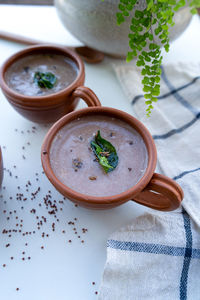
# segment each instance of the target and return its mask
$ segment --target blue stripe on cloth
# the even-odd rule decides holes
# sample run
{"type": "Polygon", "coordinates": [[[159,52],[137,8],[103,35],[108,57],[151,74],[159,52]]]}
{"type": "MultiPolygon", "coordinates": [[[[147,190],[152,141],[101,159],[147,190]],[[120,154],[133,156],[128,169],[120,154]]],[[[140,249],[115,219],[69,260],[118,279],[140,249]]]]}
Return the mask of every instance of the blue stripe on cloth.
{"type": "Polygon", "coordinates": [[[192,256],[190,256],[194,259],[200,259],[200,250],[198,249],[193,248],[192,251],[192,256]]]}
{"type": "Polygon", "coordinates": [[[133,99],[131,103],[133,105],[140,99],[144,97],[144,95],[140,94],[141,95],[136,95],[133,99]]]}
{"type": "Polygon", "coordinates": [[[193,250],[192,247],[192,233],[191,228],[190,219],[187,213],[184,210],[183,215],[184,224],[186,239],[186,245],[184,258],[182,272],[180,282],[180,300],[186,300],[187,298],[187,288],[188,276],[189,268],[193,250]]]}
{"type": "Polygon", "coordinates": [[[177,180],[188,174],[193,173],[199,171],[200,171],[200,168],[195,168],[197,169],[188,170],[190,171],[185,171],[174,177],[173,176],[173,180],[177,180]]]}
{"type": "Polygon", "coordinates": [[[175,134],[183,132],[185,130],[191,126],[198,120],[200,119],[200,113],[196,115],[196,117],[192,119],[192,120],[181,127],[176,129],[173,129],[166,133],[161,135],[153,135],[154,140],[161,139],[165,139],[170,137],[175,134]]]}
{"type": "MultiPolygon", "coordinates": [[[[185,256],[186,251],[186,247],[177,247],[164,245],[160,244],[146,243],[130,242],[126,241],[122,241],[114,240],[111,239],[107,241],[107,247],[112,248],[118,250],[131,251],[147,253],[158,254],[162,254],[174,256],[185,256]]],[[[193,249],[192,255],[191,257],[196,259],[200,259],[200,249],[193,249]]]]}
{"type": "MultiPolygon", "coordinates": [[[[161,100],[165,99],[170,96],[192,85],[199,79],[200,79],[200,76],[196,76],[198,77],[194,77],[191,82],[188,83],[179,87],[176,90],[175,88],[173,89],[169,92],[164,94],[157,97],[159,101],[160,100],[161,100]]],[[[132,105],[133,105],[140,99],[144,97],[145,96],[141,94],[136,96],[135,96],[133,100],[132,101],[132,105]]]]}
{"type": "MultiPolygon", "coordinates": [[[[194,107],[187,101],[177,92],[173,94],[175,99],[191,112],[196,116],[198,113],[199,115],[199,110],[198,110],[194,107]]],[[[164,67],[161,67],[162,71],[162,75],[161,76],[163,80],[171,92],[176,89],[174,87],[172,84],[168,79],[165,72],[164,67]]]]}

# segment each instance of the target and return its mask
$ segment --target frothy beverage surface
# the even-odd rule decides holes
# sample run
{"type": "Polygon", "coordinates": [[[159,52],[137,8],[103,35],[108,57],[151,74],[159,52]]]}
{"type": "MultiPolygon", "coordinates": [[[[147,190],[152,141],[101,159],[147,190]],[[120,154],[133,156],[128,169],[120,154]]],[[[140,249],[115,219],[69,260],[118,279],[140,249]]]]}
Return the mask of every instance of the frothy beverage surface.
{"type": "Polygon", "coordinates": [[[18,60],[9,67],[5,74],[5,78],[6,82],[10,88],[19,93],[24,95],[31,96],[43,96],[55,93],[65,88],[73,82],[77,76],[78,72],[78,69],[75,63],[69,58],[67,56],[54,54],[36,54],[27,56],[18,60]],[[56,84],[51,89],[39,87],[35,81],[34,83],[34,76],[36,72],[40,72],[44,73],[49,72],[53,73],[57,77],[56,84]]]}
{"type": "Polygon", "coordinates": [[[144,142],[142,138],[136,131],[123,121],[114,118],[98,115],[100,116],[86,116],[73,121],[69,124],[65,125],[56,135],[52,143],[50,151],[50,161],[52,169],[57,178],[64,184],[70,188],[80,193],[98,197],[115,195],[123,192],[135,185],[141,178],[144,174],[147,166],[148,161],[147,150],[144,142]],[[117,168],[107,174],[95,158],[95,155],[91,149],[90,144],[98,130],[100,130],[102,138],[106,139],[115,147],[119,158],[119,162],[117,168]]]}

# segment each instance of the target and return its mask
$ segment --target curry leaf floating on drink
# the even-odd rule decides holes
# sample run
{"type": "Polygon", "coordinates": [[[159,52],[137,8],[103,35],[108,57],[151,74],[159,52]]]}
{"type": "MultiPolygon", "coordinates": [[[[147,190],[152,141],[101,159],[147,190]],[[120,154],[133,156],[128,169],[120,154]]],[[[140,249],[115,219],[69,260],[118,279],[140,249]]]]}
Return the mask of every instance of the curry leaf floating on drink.
{"type": "Polygon", "coordinates": [[[35,72],[34,77],[34,82],[37,83],[40,88],[45,88],[52,89],[54,86],[57,80],[55,75],[53,73],[49,72],[44,73],[40,72],[35,72]]]}
{"type": "MultiPolygon", "coordinates": [[[[65,125],[60,127],[53,139],[50,150],[46,156],[50,156],[50,162],[52,170],[60,182],[77,192],[89,196],[101,197],[117,195],[126,191],[138,183],[145,173],[148,163],[148,153],[146,145],[140,134],[132,127],[124,121],[117,117],[108,116],[103,114],[95,114],[91,108],[91,113],[84,115],[84,109],[82,114],[65,125]],[[108,156],[108,153],[104,153],[105,158],[108,159],[108,164],[113,167],[111,172],[107,173],[99,162],[97,157],[91,146],[91,142],[93,142],[102,148],[95,140],[95,136],[100,130],[100,135],[111,143],[115,147],[118,158],[118,163],[116,169],[110,160],[112,156],[108,156]]],[[[111,152],[110,149],[103,149],[103,152],[111,152]]],[[[45,147],[44,151],[47,151],[45,147]]]]}
{"type": "Polygon", "coordinates": [[[91,147],[99,163],[103,168],[106,173],[113,171],[117,166],[118,164],[118,156],[115,147],[108,141],[102,138],[99,129],[95,137],[94,141],[91,142],[91,147]]]}

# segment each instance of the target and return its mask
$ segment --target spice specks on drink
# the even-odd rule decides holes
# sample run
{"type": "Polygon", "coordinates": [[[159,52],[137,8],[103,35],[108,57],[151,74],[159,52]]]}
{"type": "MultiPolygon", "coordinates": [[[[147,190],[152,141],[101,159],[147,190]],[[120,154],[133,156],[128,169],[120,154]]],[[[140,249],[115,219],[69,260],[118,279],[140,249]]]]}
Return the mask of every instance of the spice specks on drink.
{"type": "Polygon", "coordinates": [[[97,180],[97,176],[89,176],[89,180],[93,181],[96,180],[97,180]]]}
{"type": "Polygon", "coordinates": [[[72,165],[73,167],[76,172],[79,170],[77,169],[81,169],[83,165],[83,163],[81,159],[79,158],[76,158],[72,159],[72,165]]]}
{"type": "Polygon", "coordinates": [[[24,73],[28,73],[30,69],[30,67],[28,66],[26,66],[22,69],[26,72],[24,73]]]}

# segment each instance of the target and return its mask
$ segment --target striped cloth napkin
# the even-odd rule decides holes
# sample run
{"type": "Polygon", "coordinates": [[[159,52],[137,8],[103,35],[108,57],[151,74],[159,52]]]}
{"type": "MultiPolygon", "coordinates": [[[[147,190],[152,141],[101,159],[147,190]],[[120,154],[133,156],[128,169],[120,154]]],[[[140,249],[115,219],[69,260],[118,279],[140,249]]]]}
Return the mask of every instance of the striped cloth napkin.
{"type": "Polygon", "coordinates": [[[158,165],[160,172],[176,180],[183,188],[185,196],[182,204],[183,208],[174,212],[164,213],[151,210],[147,213],[135,219],[132,223],[112,234],[107,242],[107,259],[100,289],[99,300],[179,300],[200,300],[200,64],[192,64],[178,63],[174,65],[167,65],[162,67],[161,89],[159,100],[155,105],[150,118],[145,117],[145,108],[142,90],[140,71],[132,65],[122,63],[113,65],[118,78],[133,108],[131,113],[144,123],[154,137],[158,153],[158,165]]]}

